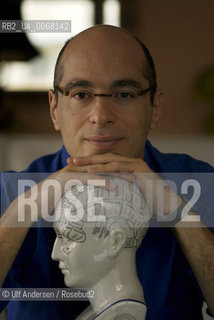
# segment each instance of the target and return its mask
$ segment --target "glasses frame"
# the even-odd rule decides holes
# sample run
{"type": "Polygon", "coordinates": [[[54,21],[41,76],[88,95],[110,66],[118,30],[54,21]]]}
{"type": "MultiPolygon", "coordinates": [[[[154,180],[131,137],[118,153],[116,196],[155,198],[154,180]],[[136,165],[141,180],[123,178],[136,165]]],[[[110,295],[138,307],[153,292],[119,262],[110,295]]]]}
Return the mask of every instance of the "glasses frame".
{"type": "MultiPolygon", "coordinates": [[[[69,96],[70,92],[69,90],[65,90],[65,89],[59,86],[55,86],[54,90],[55,92],[58,91],[64,96],[69,96]]],[[[146,89],[142,90],[140,90],[137,92],[137,96],[141,96],[145,95],[145,94],[155,88],[152,87],[154,86],[151,86],[146,89]]],[[[113,97],[113,94],[103,93],[93,93],[92,96],[107,97],[113,97]]]]}

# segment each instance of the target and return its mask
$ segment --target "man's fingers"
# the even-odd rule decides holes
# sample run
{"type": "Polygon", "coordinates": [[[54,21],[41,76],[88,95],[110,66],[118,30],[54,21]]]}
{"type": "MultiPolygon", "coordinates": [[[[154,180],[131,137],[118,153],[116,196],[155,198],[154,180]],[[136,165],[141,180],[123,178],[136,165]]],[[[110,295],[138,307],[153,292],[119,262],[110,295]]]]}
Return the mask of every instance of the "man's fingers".
{"type": "Polygon", "coordinates": [[[68,165],[73,163],[73,159],[74,158],[70,157],[68,158],[67,159],[67,163],[68,165]]]}
{"type": "Polygon", "coordinates": [[[87,170],[88,166],[80,167],[73,165],[68,165],[68,166],[61,170],[61,172],[57,175],[57,179],[63,183],[63,185],[66,185],[66,189],[73,185],[78,184],[88,185],[99,186],[104,189],[110,190],[114,190],[116,188],[115,184],[111,181],[110,177],[95,173],[89,173],[87,170]]]}
{"type": "Polygon", "coordinates": [[[130,173],[111,173],[111,177],[115,177],[126,181],[128,182],[132,182],[136,180],[136,176],[134,174],[130,173]]]}
{"type": "Polygon", "coordinates": [[[134,174],[138,172],[146,172],[146,168],[142,167],[142,162],[140,167],[138,163],[139,162],[131,162],[123,161],[119,162],[117,161],[113,161],[115,162],[96,164],[88,166],[87,171],[87,172],[106,173],[129,173],[127,174],[132,173],[134,174]]]}
{"type": "Polygon", "coordinates": [[[118,162],[121,161],[133,162],[135,160],[132,158],[126,157],[119,155],[111,153],[106,153],[108,154],[97,154],[86,157],[74,157],[72,160],[74,164],[80,166],[96,164],[104,164],[106,163],[118,161],[118,162]]]}

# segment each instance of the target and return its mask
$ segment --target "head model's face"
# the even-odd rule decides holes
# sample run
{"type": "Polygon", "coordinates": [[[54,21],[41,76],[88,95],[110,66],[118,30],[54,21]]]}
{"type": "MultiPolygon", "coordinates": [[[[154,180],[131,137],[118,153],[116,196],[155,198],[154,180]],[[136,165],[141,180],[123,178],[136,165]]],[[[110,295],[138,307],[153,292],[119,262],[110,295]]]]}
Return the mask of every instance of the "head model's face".
{"type": "Polygon", "coordinates": [[[134,103],[131,96],[126,94],[149,88],[149,81],[143,76],[143,71],[146,66],[146,61],[140,44],[130,35],[122,29],[111,26],[96,26],[81,33],[72,39],[65,49],[62,56],[62,63],[63,67],[62,78],[59,84],[60,88],[69,89],[73,87],[73,97],[64,96],[58,92],[58,100],[57,104],[53,90],[49,92],[50,110],[52,119],[56,130],[60,130],[63,138],[64,144],[68,152],[72,156],[86,156],[99,153],[105,153],[109,152],[132,157],[139,157],[143,155],[147,135],[150,128],[154,128],[159,119],[160,111],[160,106],[158,94],[156,94],[153,107],[151,104],[150,92],[136,98],[134,103]],[[111,99],[107,96],[97,96],[92,99],[90,103],[85,103],[84,107],[79,107],[79,101],[88,98],[85,90],[94,93],[101,93],[108,94],[119,90],[126,93],[122,95],[122,99],[127,99],[128,103],[121,105],[111,99]]]}
{"type": "Polygon", "coordinates": [[[148,224],[145,219],[146,211],[146,206],[145,201],[137,187],[130,188],[129,184],[123,181],[120,185],[121,189],[127,188],[123,199],[116,191],[109,196],[109,191],[98,188],[93,189],[96,195],[101,196],[103,200],[102,204],[97,204],[93,201],[89,204],[87,201],[88,194],[87,187],[79,193],[75,187],[73,187],[65,193],[55,209],[55,214],[56,220],[54,224],[54,228],[56,233],[56,238],[52,252],[52,259],[59,262],[59,267],[64,275],[65,284],[69,287],[77,287],[92,288],[118,265],[121,252],[132,252],[132,257],[135,262],[135,253],[146,233],[148,224]],[[88,221],[88,215],[87,206],[93,206],[98,213],[105,216],[105,221],[88,221]],[[81,211],[85,213],[81,218],[74,221],[73,217],[77,215],[75,199],[82,204],[81,211]],[[135,200],[127,200],[127,198],[133,199],[135,200]]]}
{"type": "Polygon", "coordinates": [[[52,252],[52,259],[58,261],[59,261],[59,267],[64,275],[64,283],[69,287],[91,288],[105,275],[107,270],[111,267],[111,263],[114,260],[108,259],[107,248],[107,239],[100,239],[92,234],[91,226],[82,226],[81,222],[79,223],[71,223],[65,222],[62,217],[55,226],[56,238],[52,252]]]}

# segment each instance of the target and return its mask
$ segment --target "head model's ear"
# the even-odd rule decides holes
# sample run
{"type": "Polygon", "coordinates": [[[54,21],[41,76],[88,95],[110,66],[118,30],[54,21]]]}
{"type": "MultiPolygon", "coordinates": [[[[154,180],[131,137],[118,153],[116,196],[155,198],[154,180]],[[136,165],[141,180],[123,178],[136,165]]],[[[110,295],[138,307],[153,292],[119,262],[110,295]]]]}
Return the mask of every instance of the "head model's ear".
{"type": "Polygon", "coordinates": [[[108,248],[108,252],[109,256],[113,258],[117,256],[117,255],[121,250],[123,247],[126,240],[126,235],[125,230],[121,228],[117,228],[110,231],[109,236],[108,248]]]}
{"type": "Polygon", "coordinates": [[[155,129],[160,119],[162,113],[163,99],[163,91],[159,89],[158,88],[155,94],[154,99],[154,100],[152,108],[153,108],[153,113],[151,122],[150,127],[150,129],[155,129]]]}
{"type": "Polygon", "coordinates": [[[53,122],[54,126],[57,131],[60,130],[58,123],[57,114],[57,105],[56,98],[54,90],[50,89],[49,92],[49,99],[50,111],[50,115],[53,122]]]}

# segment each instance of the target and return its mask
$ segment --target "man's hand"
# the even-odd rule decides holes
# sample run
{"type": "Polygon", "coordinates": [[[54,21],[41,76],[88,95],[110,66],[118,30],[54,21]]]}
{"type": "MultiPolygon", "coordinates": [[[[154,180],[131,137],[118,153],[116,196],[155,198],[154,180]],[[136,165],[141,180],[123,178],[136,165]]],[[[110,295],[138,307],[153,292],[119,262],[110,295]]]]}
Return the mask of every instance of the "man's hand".
{"type": "Polygon", "coordinates": [[[138,184],[150,210],[156,216],[166,216],[173,212],[181,205],[182,201],[181,197],[174,192],[167,183],[164,182],[148,165],[145,161],[139,158],[132,158],[110,153],[105,154],[97,154],[86,157],[77,157],[68,159],[68,163],[71,165],[76,165],[77,170],[81,170],[81,167],[89,173],[98,174],[110,174],[117,175],[124,180],[131,181],[135,180],[138,184]],[[164,198],[164,205],[162,209],[162,204],[159,203],[160,195],[160,185],[162,191],[164,188],[163,200],[164,198]]]}
{"type": "Polygon", "coordinates": [[[106,154],[97,154],[86,157],[81,157],[69,158],[68,161],[69,164],[72,163],[80,167],[83,167],[87,169],[87,172],[106,173],[113,173],[117,172],[126,173],[135,173],[139,172],[141,173],[145,172],[150,173],[154,173],[147,164],[146,162],[139,158],[132,158],[119,155],[110,153],[106,154]]]}

